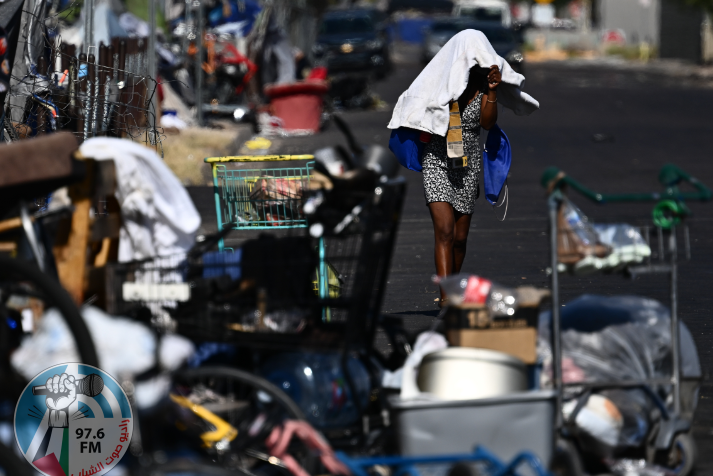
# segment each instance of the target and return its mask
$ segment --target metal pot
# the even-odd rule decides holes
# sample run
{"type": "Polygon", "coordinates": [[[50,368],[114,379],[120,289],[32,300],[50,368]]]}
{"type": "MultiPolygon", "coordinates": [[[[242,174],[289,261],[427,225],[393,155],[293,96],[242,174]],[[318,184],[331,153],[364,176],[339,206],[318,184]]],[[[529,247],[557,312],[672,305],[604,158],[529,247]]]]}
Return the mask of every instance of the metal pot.
{"type": "Polygon", "coordinates": [[[520,360],[507,354],[491,350],[459,347],[453,347],[428,354],[423,359],[418,372],[417,382],[421,391],[430,393],[444,400],[466,400],[493,397],[526,391],[528,384],[525,364],[520,360]]]}

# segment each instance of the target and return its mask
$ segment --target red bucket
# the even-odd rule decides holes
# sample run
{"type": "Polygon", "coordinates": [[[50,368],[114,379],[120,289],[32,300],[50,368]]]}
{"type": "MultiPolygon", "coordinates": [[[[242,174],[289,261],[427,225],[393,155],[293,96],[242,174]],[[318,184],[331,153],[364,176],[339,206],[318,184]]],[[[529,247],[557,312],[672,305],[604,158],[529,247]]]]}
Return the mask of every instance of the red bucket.
{"type": "Polygon", "coordinates": [[[328,90],[328,84],[323,81],[305,81],[293,83],[265,86],[265,93],[270,100],[271,114],[283,120],[283,128],[288,131],[303,130],[314,132],[319,132],[320,126],[320,120],[323,108],[323,96],[328,90]]]}

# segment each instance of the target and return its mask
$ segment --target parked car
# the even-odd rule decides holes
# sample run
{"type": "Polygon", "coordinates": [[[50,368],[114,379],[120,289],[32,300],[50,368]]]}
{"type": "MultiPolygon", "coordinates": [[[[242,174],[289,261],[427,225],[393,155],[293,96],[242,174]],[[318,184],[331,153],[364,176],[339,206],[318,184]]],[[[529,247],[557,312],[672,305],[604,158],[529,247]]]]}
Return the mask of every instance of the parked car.
{"type": "Polygon", "coordinates": [[[473,21],[482,22],[491,22],[500,24],[505,27],[512,27],[512,19],[509,2],[502,0],[460,0],[455,5],[453,11],[453,15],[467,17],[473,21]]]}
{"type": "Polygon", "coordinates": [[[524,58],[521,51],[521,45],[516,34],[511,29],[489,22],[474,22],[467,18],[459,17],[449,17],[435,20],[426,31],[422,47],[422,61],[427,64],[449,40],[459,32],[468,29],[472,29],[482,31],[491,43],[497,54],[506,59],[514,70],[522,74],[524,67],[524,58]]]}
{"type": "Polygon", "coordinates": [[[324,15],[315,44],[312,51],[318,64],[327,66],[330,74],[349,72],[374,73],[379,77],[384,77],[390,66],[389,50],[385,29],[378,27],[374,20],[373,13],[369,10],[352,9],[329,11],[324,15]]]}
{"type": "Polygon", "coordinates": [[[388,13],[390,14],[399,11],[419,11],[427,13],[450,13],[453,9],[454,3],[450,0],[389,0],[388,13]]]}

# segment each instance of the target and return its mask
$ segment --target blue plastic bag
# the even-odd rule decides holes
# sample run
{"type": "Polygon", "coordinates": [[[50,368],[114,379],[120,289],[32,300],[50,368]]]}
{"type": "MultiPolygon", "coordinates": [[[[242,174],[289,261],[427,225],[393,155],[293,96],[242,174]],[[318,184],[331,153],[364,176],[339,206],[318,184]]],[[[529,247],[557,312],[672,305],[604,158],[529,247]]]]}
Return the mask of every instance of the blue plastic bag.
{"type": "Polygon", "coordinates": [[[502,129],[496,124],[490,129],[486,142],[486,147],[483,156],[483,166],[485,197],[491,204],[495,205],[502,189],[507,179],[511,164],[511,150],[508,138],[502,129]]]}
{"type": "Polygon", "coordinates": [[[421,142],[420,137],[421,132],[417,130],[402,127],[391,131],[389,142],[389,148],[397,158],[401,165],[410,170],[418,172],[422,172],[422,159],[426,143],[421,142]]]}

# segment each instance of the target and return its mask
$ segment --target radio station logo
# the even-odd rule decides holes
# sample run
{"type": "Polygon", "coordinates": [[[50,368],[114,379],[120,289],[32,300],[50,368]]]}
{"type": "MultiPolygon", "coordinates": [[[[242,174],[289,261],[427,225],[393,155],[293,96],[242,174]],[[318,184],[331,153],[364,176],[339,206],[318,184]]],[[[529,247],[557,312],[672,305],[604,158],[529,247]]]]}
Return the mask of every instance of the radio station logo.
{"type": "Polygon", "coordinates": [[[80,476],[103,475],[116,466],[128,449],[133,431],[133,417],[129,400],[118,382],[98,368],[82,364],[71,363],[54,366],[38,374],[23,391],[15,410],[14,426],[17,443],[26,460],[36,469],[46,476],[80,476]]]}

